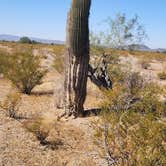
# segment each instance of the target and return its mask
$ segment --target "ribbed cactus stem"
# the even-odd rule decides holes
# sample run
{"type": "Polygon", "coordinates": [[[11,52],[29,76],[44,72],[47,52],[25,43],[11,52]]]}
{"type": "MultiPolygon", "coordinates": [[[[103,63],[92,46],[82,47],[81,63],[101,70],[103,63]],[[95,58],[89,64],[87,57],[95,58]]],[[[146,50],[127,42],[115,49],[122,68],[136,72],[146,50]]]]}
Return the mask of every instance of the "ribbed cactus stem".
{"type": "Polygon", "coordinates": [[[88,74],[89,54],[89,14],[91,2],[91,0],[72,0],[72,5],[68,15],[67,28],[66,50],[67,50],[66,58],[65,83],[65,109],[67,114],[70,115],[78,116],[82,114],[83,114],[83,105],[85,101],[86,96],[87,78],[88,74]]]}
{"type": "Polygon", "coordinates": [[[89,39],[89,26],[88,28],[89,20],[88,22],[89,16],[89,11],[91,3],[91,1],[89,0],[73,0],[72,2],[72,6],[69,13],[68,23],[67,30],[68,35],[67,36],[67,47],[70,47],[71,52],[77,56],[82,56],[80,55],[84,54],[84,50],[87,44],[87,42],[89,39]]]}

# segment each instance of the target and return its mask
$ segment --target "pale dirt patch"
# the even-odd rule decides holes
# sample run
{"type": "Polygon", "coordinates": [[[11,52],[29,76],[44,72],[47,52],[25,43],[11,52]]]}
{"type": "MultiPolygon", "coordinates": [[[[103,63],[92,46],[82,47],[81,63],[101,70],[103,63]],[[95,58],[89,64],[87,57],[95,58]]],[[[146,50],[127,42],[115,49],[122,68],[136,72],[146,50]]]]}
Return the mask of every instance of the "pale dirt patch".
{"type": "Polygon", "coordinates": [[[0,49],[1,49],[8,52],[9,53],[11,53],[12,50],[13,49],[8,46],[0,45],[0,49]]]}
{"type": "MultiPolygon", "coordinates": [[[[63,165],[70,166],[102,166],[106,165],[104,159],[99,155],[100,149],[94,144],[93,139],[93,129],[91,125],[91,121],[96,117],[85,118],[71,119],[63,119],[57,122],[57,116],[64,111],[62,110],[56,110],[54,106],[54,99],[52,95],[34,95],[28,96],[23,94],[19,113],[26,117],[32,118],[40,116],[44,117],[43,121],[42,123],[46,126],[51,127],[50,132],[48,139],[50,140],[61,139],[64,144],[57,149],[56,150],[52,150],[42,146],[36,138],[34,134],[26,130],[21,123],[15,120],[11,119],[7,117],[0,111],[0,139],[1,143],[0,148],[0,165],[11,166],[29,166],[33,165],[40,166],[42,165],[47,166],[59,166],[63,165]]],[[[3,100],[10,90],[11,86],[10,82],[0,79],[0,89],[2,89],[0,96],[2,100],[3,100]]],[[[90,100],[90,95],[94,95],[92,90],[88,95],[90,100]]],[[[23,120],[20,122],[25,122],[30,120],[23,120]]],[[[97,87],[93,87],[94,89],[97,87]]]]}
{"type": "Polygon", "coordinates": [[[143,69],[140,63],[141,58],[138,58],[131,55],[125,57],[123,56],[120,57],[120,62],[124,65],[128,66],[132,69],[129,70],[136,72],[140,72],[141,75],[146,79],[157,83],[162,86],[166,85],[166,81],[164,80],[160,80],[157,75],[159,72],[166,71],[166,61],[150,60],[149,59],[149,63],[150,67],[147,69],[143,69]]]}

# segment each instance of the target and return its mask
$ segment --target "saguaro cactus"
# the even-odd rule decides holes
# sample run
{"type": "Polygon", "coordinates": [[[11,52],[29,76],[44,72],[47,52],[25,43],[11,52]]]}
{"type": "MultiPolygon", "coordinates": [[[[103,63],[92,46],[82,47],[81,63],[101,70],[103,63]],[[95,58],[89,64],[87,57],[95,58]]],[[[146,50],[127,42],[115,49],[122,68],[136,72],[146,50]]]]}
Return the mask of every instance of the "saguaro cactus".
{"type": "Polygon", "coordinates": [[[89,55],[89,13],[91,4],[91,0],[72,0],[72,5],[70,10],[68,14],[67,27],[66,52],[67,51],[66,55],[65,84],[65,111],[68,116],[73,115],[76,117],[79,116],[83,115],[83,111],[84,111],[83,105],[85,101],[86,95],[87,79],[88,75],[89,55]]]}

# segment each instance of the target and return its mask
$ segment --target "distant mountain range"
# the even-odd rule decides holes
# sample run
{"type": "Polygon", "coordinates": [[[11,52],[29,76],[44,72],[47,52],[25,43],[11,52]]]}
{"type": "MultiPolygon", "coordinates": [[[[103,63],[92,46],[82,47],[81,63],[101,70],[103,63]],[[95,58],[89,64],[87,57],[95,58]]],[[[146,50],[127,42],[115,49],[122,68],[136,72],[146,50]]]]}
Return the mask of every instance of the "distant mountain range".
{"type": "Polygon", "coordinates": [[[130,45],[125,48],[126,49],[130,49],[138,51],[143,51],[156,52],[162,52],[160,53],[165,52],[166,52],[166,49],[162,48],[154,49],[152,49],[145,45],[140,45],[142,44],[138,45],[140,44],[132,44],[134,45],[130,45]]]}
{"type": "Polygon", "coordinates": [[[131,44],[133,45],[126,46],[126,49],[136,50],[141,51],[149,51],[152,49],[148,47],[148,46],[140,44],[131,44]]]}
{"type": "MultiPolygon", "coordinates": [[[[38,38],[32,37],[27,37],[30,38],[32,40],[36,41],[37,42],[49,44],[53,43],[54,44],[65,44],[65,42],[63,41],[55,40],[51,40],[38,38]]],[[[22,36],[21,37],[19,36],[12,35],[0,34],[0,40],[3,41],[1,40],[10,41],[15,41],[15,42],[19,41],[22,36]]]]}
{"type": "MultiPolygon", "coordinates": [[[[128,46],[124,49],[128,49],[126,50],[130,49],[140,51],[158,52],[166,52],[166,49],[164,48],[152,49],[145,45],[134,44],[129,46],[128,46]]],[[[64,41],[54,40],[44,39],[32,37],[28,37],[32,40],[42,43],[51,44],[51,43],[56,44],[65,44],[65,42],[64,41]]],[[[15,42],[19,41],[21,37],[19,36],[12,35],[0,34],[0,41],[4,40],[7,41],[15,41],[15,42]]]]}

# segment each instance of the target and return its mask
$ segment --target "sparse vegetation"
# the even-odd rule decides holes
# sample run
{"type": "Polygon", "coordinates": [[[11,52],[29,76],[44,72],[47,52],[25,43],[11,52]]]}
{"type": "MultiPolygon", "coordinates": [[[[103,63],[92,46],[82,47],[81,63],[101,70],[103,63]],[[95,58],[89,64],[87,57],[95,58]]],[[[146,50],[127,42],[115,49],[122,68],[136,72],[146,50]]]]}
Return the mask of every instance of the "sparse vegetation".
{"type": "MultiPolygon", "coordinates": [[[[105,145],[104,138],[106,138],[106,143],[108,143],[108,149],[112,154],[112,162],[117,163],[114,165],[128,165],[148,165],[162,164],[164,161],[164,148],[165,117],[165,112],[166,108],[165,101],[165,92],[163,92],[164,88],[152,83],[149,84],[139,73],[132,69],[129,63],[121,64],[121,57],[128,57],[130,53],[126,50],[120,50],[106,49],[106,61],[108,65],[109,74],[113,83],[113,89],[102,94],[98,95],[99,91],[94,90],[91,84],[89,84],[91,93],[88,92],[88,97],[86,102],[91,102],[90,106],[86,104],[86,108],[97,107],[100,100],[102,103],[102,112],[97,121],[95,121],[95,142],[96,152],[101,150],[101,145],[105,145]],[[94,94],[97,96],[97,102],[93,100],[94,94]]],[[[8,109],[1,109],[7,115],[15,118],[22,117],[22,112],[27,110],[26,117],[35,117],[32,119],[24,119],[23,127],[26,127],[25,133],[29,135],[35,136],[37,145],[31,145],[38,149],[38,141],[43,149],[40,153],[59,153],[64,152],[63,148],[67,147],[69,151],[74,148],[69,146],[75,143],[80,146],[75,139],[84,127],[83,123],[78,132],[73,134],[75,128],[74,126],[70,132],[68,125],[65,129],[61,126],[54,124],[45,125],[43,122],[43,118],[38,117],[38,112],[48,112],[53,110],[52,105],[56,106],[57,112],[63,108],[63,94],[64,92],[62,87],[63,81],[61,77],[57,79],[55,76],[56,87],[53,88],[55,92],[54,97],[54,101],[52,95],[47,96],[41,95],[39,100],[37,96],[27,96],[22,100],[21,101],[21,108],[19,100],[14,113],[9,113],[8,109]],[[67,141],[70,137],[72,141],[72,143],[67,141]],[[33,106],[33,99],[37,102],[33,106]],[[71,133],[74,135],[71,137],[71,133]],[[51,109],[49,109],[51,104],[51,109]],[[63,138],[65,134],[65,139],[63,138]]],[[[31,51],[31,45],[27,44],[15,43],[7,42],[9,43],[3,43],[4,49],[0,49],[0,55],[6,55],[4,56],[0,56],[0,70],[4,76],[0,81],[10,83],[4,78],[7,78],[5,74],[7,70],[6,68],[10,61],[14,59],[10,57],[21,52],[27,53],[27,49],[31,51]],[[7,47],[12,48],[6,51],[7,47]]],[[[59,72],[58,76],[63,74],[62,70],[64,53],[64,46],[35,44],[33,48],[38,51],[36,56],[39,62],[41,56],[43,61],[49,60],[42,57],[47,57],[46,53],[50,52],[55,54],[54,69],[59,72]]],[[[141,71],[148,72],[148,70],[142,70],[140,65],[142,61],[151,62],[151,60],[156,60],[152,63],[157,63],[162,60],[164,62],[165,54],[159,53],[140,52],[132,51],[132,56],[138,59],[138,66],[141,71]]],[[[99,65],[101,61],[100,56],[93,57],[93,55],[101,55],[101,50],[92,50],[92,63],[95,67],[99,65]]],[[[8,103],[12,100],[7,97],[0,103],[4,106],[5,101],[8,103]]],[[[90,122],[88,118],[79,119],[81,122],[85,120],[87,127],[90,122]]],[[[103,151],[104,157],[109,151],[103,151]]],[[[71,121],[63,122],[63,126],[71,121]]],[[[39,65],[41,71],[45,69],[39,65]]],[[[92,144],[93,139],[88,137],[92,144]]],[[[25,147],[31,152],[28,145],[25,147]]],[[[34,154],[33,160],[35,160],[36,154],[34,154]]],[[[53,74],[58,72],[52,70],[53,74]]],[[[48,73],[49,77],[51,81],[50,73],[48,73]]],[[[83,131],[87,132],[87,128],[83,131]]],[[[77,140],[81,140],[79,136],[77,140]]],[[[85,140],[82,140],[83,145],[85,140]]],[[[4,86],[0,84],[2,88],[4,86]]],[[[17,130],[20,130],[19,126],[17,130]]],[[[30,137],[27,141],[31,139],[30,137]]]]}
{"type": "Polygon", "coordinates": [[[163,71],[163,72],[158,73],[158,78],[161,80],[166,80],[166,72],[163,71]]]}
{"type": "MultiPolygon", "coordinates": [[[[141,2],[132,1],[126,2],[122,9],[128,13],[114,13],[109,17],[104,20],[98,20],[103,16],[99,15],[93,16],[95,10],[91,11],[91,7],[94,5],[92,0],[71,0],[71,6],[67,16],[66,37],[65,41],[64,36],[63,17],[61,23],[57,23],[59,17],[65,14],[58,14],[59,10],[54,10],[57,14],[52,12],[57,3],[56,1],[42,3],[34,2],[21,3],[21,8],[17,1],[12,7],[14,2],[10,4],[6,1],[1,3],[3,10],[0,11],[2,17],[1,22],[1,28],[3,33],[16,33],[32,36],[36,34],[36,38],[24,36],[20,38],[17,34],[8,35],[4,34],[0,34],[0,57],[0,166],[99,166],[166,166],[166,50],[163,46],[164,42],[159,40],[161,35],[157,35],[157,33],[163,34],[164,25],[163,21],[160,30],[155,29],[162,20],[163,13],[156,10],[160,9],[164,11],[164,4],[158,9],[157,2],[144,5],[151,9],[157,6],[154,11],[154,17],[150,20],[136,16],[138,15],[130,16],[137,7],[141,8],[141,2]],[[145,24],[146,25],[151,22],[150,38],[149,42],[146,41],[147,37],[145,24]],[[61,26],[57,34],[51,29],[57,29],[51,21],[53,16],[57,26],[61,26]],[[129,10],[127,6],[133,6],[132,2],[136,8],[129,10]],[[7,20],[13,15],[14,20],[7,20]],[[145,22],[144,25],[140,22],[142,18],[145,22]],[[93,22],[89,24],[90,15],[93,22]],[[13,27],[12,31],[8,32],[6,31],[13,27]],[[30,8],[35,9],[28,12],[30,8]],[[157,48],[159,44],[161,48],[157,48]]],[[[96,2],[95,6],[101,12],[108,11],[111,7],[120,9],[117,4],[102,1],[101,5],[96,2]]],[[[68,2],[59,1],[58,7],[63,6],[66,11],[68,2]]],[[[151,13],[147,10],[143,6],[142,13],[144,14],[151,13]]]]}
{"type": "Polygon", "coordinates": [[[101,144],[100,140],[104,140],[106,137],[106,145],[108,149],[107,154],[109,151],[109,163],[113,163],[120,166],[127,165],[127,166],[134,165],[146,166],[153,165],[164,165],[165,161],[165,134],[166,126],[163,118],[161,117],[156,119],[156,116],[152,113],[143,114],[139,112],[129,111],[119,111],[115,112],[111,112],[108,114],[104,114],[104,120],[100,126],[98,121],[98,128],[96,134],[97,142],[101,144]]]}
{"type": "Polygon", "coordinates": [[[150,66],[150,64],[148,60],[142,59],[144,60],[140,60],[140,63],[143,69],[148,69],[150,66]]]}
{"type": "Polygon", "coordinates": [[[95,141],[99,146],[103,145],[104,153],[109,166],[112,164],[121,166],[126,165],[143,165],[147,166],[152,165],[163,165],[165,162],[165,158],[164,156],[166,152],[165,145],[165,136],[163,135],[166,129],[165,121],[166,113],[166,106],[164,101],[160,100],[160,96],[164,95],[164,90],[158,85],[154,83],[146,81],[138,72],[132,72],[128,69],[124,70],[124,66],[118,63],[119,62],[111,64],[109,70],[113,80],[114,85],[112,90],[107,91],[107,90],[103,92],[104,96],[104,99],[101,103],[102,111],[100,119],[93,123],[96,130],[95,137],[95,141]]]}
{"type": "Polygon", "coordinates": [[[1,54],[0,57],[0,61],[1,71],[7,79],[11,80],[11,81],[21,92],[26,94],[30,94],[33,88],[37,85],[41,83],[41,80],[46,73],[46,70],[41,68],[40,63],[40,57],[36,56],[34,56],[32,50],[25,51],[21,52],[17,52],[10,54],[1,54]]]}
{"type": "Polygon", "coordinates": [[[7,96],[5,100],[0,102],[0,109],[1,109],[5,112],[6,116],[16,119],[19,118],[18,112],[20,107],[21,97],[20,93],[16,92],[10,92],[7,96]]]}
{"type": "Polygon", "coordinates": [[[54,59],[53,68],[57,71],[62,74],[63,72],[64,74],[64,58],[63,57],[59,57],[54,59]]]}
{"type": "Polygon", "coordinates": [[[152,165],[162,165],[166,162],[164,157],[166,152],[165,145],[165,135],[164,133],[166,129],[165,121],[166,113],[166,106],[163,101],[159,101],[159,96],[163,94],[163,90],[157,85],[153,83],[144,83],[141,77],[136,73],[134,73],[127,77],[127,83],[117,84],[114,86],[113,90],[104,92],[105,96],[105,99],[102,103],[102,111],[101,119],[96,124],[96,132],[95,136],[96,138],[96,142],[100,144],[103,142],[106,152],[108,164],[113,163],[116,165],[143,165],[147,166],[152,165]]]}
{"type": "Polygon", "coordinates": [[[49,135],[49,130],[48,126],[46,127],[47,126],[42,126],[42,120],[44,120],[40,117],[36,117],[38,118],[34,118],[31,122],[30,120],[31,123],[24,123],[24,125],[28,131],[33,133],[40,142],[40,143],[44,145],[46,143],[46,139],[49,135]]]}
{"type": "MultiPolygon", "coordinates": [[[[49,120],[52,118],[52,114],[49,118],[45,117],[38,117],[38,114],[42,113],[53,112],[56,105],[56,111],[61,113],[63,97],[63,81],[61,77],[60,78],[54,77],[53,79],[56,83],[56,87],[52,87],[55,91],[54,98],[52,95],[30,96],[22,95],[21,103],[18,99],[18,104],[15,108],[16,112],[11,114],[11,118],[14,114],[16,118],[22,116],[21,113],[25,112],[26,117],[33,117],[33,119],[27,119],[21,120],[19,124],[23,125],[24,136],[26,140],[23,140],[24,143],[20,144],[22,137],[20,137],[16,146],[24,151],[28,150],[28,155],[32,153],[31,147],[36,149],[33,152],[32,159],[35,163],[36,156],[41,153],[42,161],[48,156],[49,160],[48,163],[53,165],[55,162],[50,156],[62,155],[62,153],[70,156],[67,162],[71,161],[70,157],[74,158],[72,153],[69,155],[70,151],[84,149],[85,142],[89,141],[89,144],[95,146],[95,151],[101,151],[101,146],[105,144],[104,139],[105,137],[108,144],[108,149],[112,154],[112,162],[121,165],[148,165],[162,164],[164,162],[164,148],[165,116],[165,92],[163,92],[164,88],[152,83],[150,84],[137,72],[132,70],[130,64],[121,64],[121,57],[128,57],[129,52],[126,50],[118,50],[106,49],[107,60],[109,74],[113,82],[113,89],[109,91],[100,92],[90,84],[88,85],[91,92],[90,94],[88,90],[88,97],[86,103],[86,108],[98,107],[98,104],[101,100],[102,106],[102,112],[95,122],[95,140],[96,144],[94,145],[91,137],[82,135],[82,129],[86,134],[92,132],[89,123],[95,117],[87,118],[81,118],[77,120],[57,121],[63,125],[51,124],[45,124],[44,119],[49,120]],[[80,127],[79,121],[81,124],[81,129],[76,130],[75,122],[80,127]],[[74,123],[74,125],[71,129],[70,123],[74,123]],[[93,100],[96,95],[98,101],[93,100]],[[26,141],[29,142],[23,146],[26,141]],[[35,137],[37,141],[33,141],[35,137]],[[34,143],[29,143],[30,140],[34,143]]],[[[5,72],[10,60],[14,60],[10,56],[14,56],[15,53],[26,52],[31,49],[31,45],[28,44],[14,43],[9,42],[1,45],[6,46],[0,51],[2,56],[0,56],[0,63],[6,65],[0,65],[1,74],[3,72],[5,77],[0,79],[2,92],[0,96],[3,98],[1,105],[4,105],[4,101],[8,102],[12,101],[5,94],[3,97],[3,89],[9,87],[10,82],[6,80],[5,72]],[[7,54],[6,47],[12,48],[7,54]]],[[[35,44],[33,48],[38,51],[36,56],[39,62],[41,56],[43,61],[49,60],[42,58],[49,52],[55,54],[55,70],[59,72],[58,76],[62,75],[63,73],[61,69],[64,52],[64,46],[35,44]]],[[[154,63],[158,63],[158,59],[164,61],[164,57],[162,53],[136,52],[134,50],[134,57],[138,59],[138,63],[140,71],[149,72],[146,70],[142,70],[139,64],[141,60],[147,58],[148,63],[155,58],[154,63]]],[[[22,129],[18,126],[12,126],[4,135],[7,133],[13,137],[18,135],[22,129]],[[17,128],[17,134],[13,133],[17,128]]],[[[99,56],[93,59],[94,51],[92,54],[92,62],[94,59],[94,66],[98,66],[101,60],[99,56]]],[[[51,69],[51,76],[48,72],[48,81],[52,80],[52,74],[55,75],[55,71],[51,69]]],[[[89,153],[91,149],[80,150],[81,152],[89,153]]],[[[5,112],[7,116],[10,116],[9,112],[6,110],[1,108],[1,110],[5,112]]],[[[89,160],[93,160],[91,154],[83,163],[89,160]]],[[[8,121],[12,120],[12,125],[15,124],[15,120],[9,118],[8,121]]],[[[103,155],[108,154],[104,149],[103,155]]],[[[45,70],[40,65],[40,70],[45,70]]],[[[2,117],[2,122],[6,117],[2,117]]],[[[14,159],[17,155],[13,155],[14,159]]],[[[74,157],[78,158],[78,154],[74,157]]],[[[100,53],[95,55],[102,55],[100,53]]]]}
{"type": "Polygon", "coordinates": [[[62,140],[58,139],[58,138],[52,141],[50,141],[47,139],[49,135],[50,131],[56,124],[52,124],[44,121],[44,118],[40,117],[36,117],[31,120],[24,123],[23,122],[23,126],[30,132],[33,133],[40,142],[40,144],[47,147],[48,148],[52,148],[50,149],[54,150],[58,148],[58,146],[62,146],[63,144],[62,140]]]}

